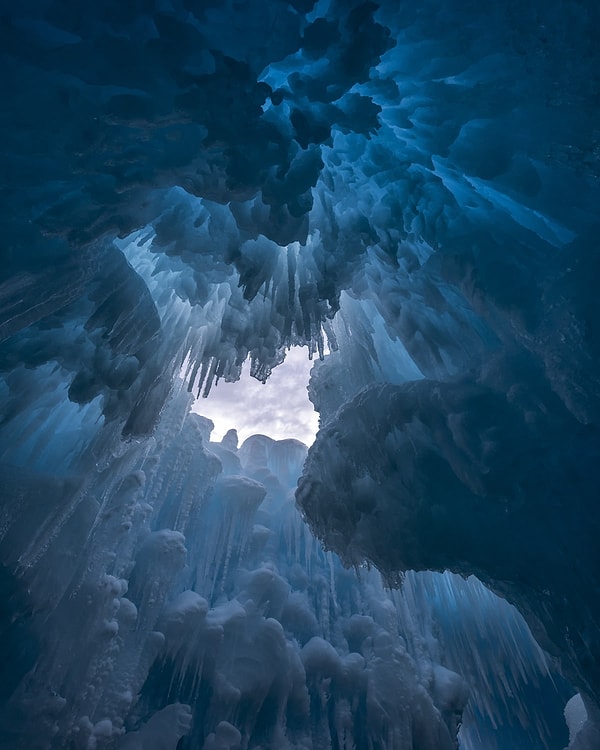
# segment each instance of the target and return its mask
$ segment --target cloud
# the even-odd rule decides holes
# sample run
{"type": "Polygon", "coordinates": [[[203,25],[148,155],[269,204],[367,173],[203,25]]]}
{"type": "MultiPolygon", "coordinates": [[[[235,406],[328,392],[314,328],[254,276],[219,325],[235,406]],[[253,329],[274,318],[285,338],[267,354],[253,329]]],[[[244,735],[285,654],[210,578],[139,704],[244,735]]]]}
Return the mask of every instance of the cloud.
{"type": "Polygon", "coordinates": [[[318,416],[308,398],[307,387],[312,363],[308,358],[306,347],[295,347],[287,354],[285,362],[274,370],[266,385],[249,376],[249,365],[245,366],[240,380],[235,383],[220,382],[213,387],[208,398],[197,399],[192,407],[193,411],[212,420],[216,426],[211,436],[214,441],[220,440],[228,429],[237,428],[240,443],[252,434],[264,434],[274,439],[296,438],[308,445],[312,444],[318,427],[318,416]]]}

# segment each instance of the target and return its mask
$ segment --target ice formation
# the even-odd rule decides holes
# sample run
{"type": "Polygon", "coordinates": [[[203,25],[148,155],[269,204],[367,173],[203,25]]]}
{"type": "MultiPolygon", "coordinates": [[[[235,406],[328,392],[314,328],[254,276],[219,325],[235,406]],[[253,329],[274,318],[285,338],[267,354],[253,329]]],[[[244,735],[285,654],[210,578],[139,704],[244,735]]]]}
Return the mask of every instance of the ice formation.
{"type": "Polygon", "coordinates": [[[426,0],[146,0],[142,2],[27,0],[0,11],[2,212],[0,282],[0,669],[0,745],[9,749],[224,748],[419,750],[470,749],[596,750],[600,745],[600,593],[598,255],[600,50],[597,44],[600,6],[591,0],[501,0],[493,4],[426,0]],[[321,422],[310,452],[298,441],[255,436],[239,444],[234,431],[211,443],[211,421],[190,412],[193,397],[209,396],[217,381],[237,382],[246,361],[255,379],[265,382],[294,346],[315,361],[308,390],[321,422]]]}
{"type": "MultiPolygon", "coordinates": [[[[94,473],[84,495],[79,487],[70,488],[80,505],[62,528],[56,527],[39,566],[33,563],[13,581],[12,597],[20,603],[7,634],[21,650],[11,658],[16,690],[7,702],[0,726],[4,743],[13,747],[173,748],[182,735],[190,747],[219,748],[381,747],[393,749],[452,750],[470,697],[461,747],[475,747],[486,720],[526,741],[552,737],[544,712],[552,705],[557,720],[570,691],[553,686],[551,668],[516,611],[474,580],[439,574],[408,574],[401,591],[386,588],[375,569],[348,570],[314,538],[294,504],[294,488],[308,449],[298,441],[252,436],[239,447],[233,431],[219,443],[209,442],[211,422],[189,412],[190,398],[183,390],[173,396],[154,438],[127,451],[126,471],[94,473]],[[514,697],[531,682],[550,693],[543,711],[513,704],[514,697]],[[493,634],[498,653],[485,672],[480,669],[493,634]]],[[[36,492],[49,492],[46,474],[29,487],[27,470],[6,467],[2,484],[40,504],[36,492]]],[[[5,524],[4,548],[17,546],[19,530],[17,521],[5,524]]]]}

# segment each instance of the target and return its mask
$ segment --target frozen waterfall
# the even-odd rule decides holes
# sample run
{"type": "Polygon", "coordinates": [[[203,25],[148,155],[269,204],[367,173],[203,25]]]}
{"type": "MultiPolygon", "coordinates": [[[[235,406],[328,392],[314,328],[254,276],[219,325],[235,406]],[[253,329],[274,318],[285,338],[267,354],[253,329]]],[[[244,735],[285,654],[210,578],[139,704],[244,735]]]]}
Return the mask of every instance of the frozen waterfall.
{"type": "Polygon", "coordinates": [[[600,227],[600,6],[591,0],[500,0],[493,4],[456,0],[100,0],[23,0],[0,8],[0,195],[0,748],[19,750],[598,750],[600,746],[600,368],[598,239],[600,227]],[[243,380],[272,384],[301,355],[311,372],[268,390],[269,408],[263,408],[243,380]],[[319,431],[309,449],[315,427],[300,415],[306,387],[319,431]],[[271,425],[257,424],[260,411],[271,414],[271,425]]]}

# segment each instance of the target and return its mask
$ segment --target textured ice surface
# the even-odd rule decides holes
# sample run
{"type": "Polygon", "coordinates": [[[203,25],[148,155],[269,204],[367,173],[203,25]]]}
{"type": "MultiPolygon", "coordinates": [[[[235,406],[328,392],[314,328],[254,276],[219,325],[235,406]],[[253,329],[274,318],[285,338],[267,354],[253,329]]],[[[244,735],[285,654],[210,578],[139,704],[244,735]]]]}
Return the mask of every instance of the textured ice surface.
{"type": "MultiPolygon", "coordinates": [[[[365,605],[367,581],[343,572],[332,552],[353,565],[375,564],[393,582],[409,567],[474,574],[520,609],[535,636],[580,695],[589,721],[573,739],[573,748],[594,746],[600,696],[599,459],[598,214],[599,5],[591,0],[502,0],[491,7],[471,2],[306,0],[102,2],[28,0],[0,12],[2,215],[0,221],[0,563],[5,591],[2,732],[8,747],[112,747],[119,741],[142,744],[169,705],[185,730],[190,705],[192,746],[239,747],[442,747],[453,739],[458,683],[447,673],[468,662],[467,648],[433,644],[443,624],[421,627],[427,653],[418,653],[399,632],[424,614],[423,596],[395,630],[375,615],[389,598],[380,587],[365,605]],[[265,381],[294,345],[316,360],[309,389],[322,424],[296,493],[305,527],[289,501],[305,458],[297,444],[258,437],[238,448],[233,434],[208,447],[210,423],[189,410],[179,377],[193,395],[209,394],[216,381],[236,382],[246,361],[257,381],[265,381]],[[189,619],[198,638],[180,640],[189,619]],[[323,556],[308,527],[331,549],[323,556]]],[[[481,682],[471,679],[472,721],[461,742],[561,749],[568,742],[548,717],[561,716],[569,691],[546,684],[510,703],[504,677],[488,677],[499,656],[479,644],[481,682]],[[532,716],[526,740],[497,729],[525,715],[532,716]]],[[[448,580],[447,606],[472,589],[446,574],[431,596],[448,580]]],[[[490,633],[507,632],[499,604],[490,606],[490,633]]],[[[508,647],[508,673],[520,673],[520,656],[508,647]]],[[[180,735],[160,730],[154,734],[172,745],[180,735]]],[[[530,642],[523,653],[538,662],[530,642]]]]}
{"type": "MultiPolygon", "coordinates": [[[[72,517],[53,533],[21,573],[2,584],[14,608],[13,623],[6,636],[20,645],[7,666],[13,680],[0,721],[0,736],[7,747],[53,747],[169,749],[184,735],[188,747],[233,748],[383,747],[393,749],[452,750],[464,715],[461,748],[503,747],[492,738],[498,732],[540,748],[555,748],[557,739],[567,737],[561,709],[570,692],[551,683],[549,664],[516,611],[474,580],[436,574],[408,574],[400,591],[386,588],[376,570],[348,570],[312,536],[294,503],[294,488],[308,450],[299,441],[252,436],[238,449],[234,433],[219,443],[209,443],[210,422],[188,411],[191,398],[184,392],[171,399],[153,440],[128,446],[127,474],[116,481],[114,472],[98,473],[88,484],[72,517]],[[527,705],[529,685],[541,702],[527,705]]],[[[65,488],[41,473],[27,483],[23,470],[13,468],[23,494],[36,501],[36,486],[55,502],[66,492],[82,492],[79,487],[65,488]]],[[[19,524],[7,527],[1,550],[14,548],[19,524]]]]}

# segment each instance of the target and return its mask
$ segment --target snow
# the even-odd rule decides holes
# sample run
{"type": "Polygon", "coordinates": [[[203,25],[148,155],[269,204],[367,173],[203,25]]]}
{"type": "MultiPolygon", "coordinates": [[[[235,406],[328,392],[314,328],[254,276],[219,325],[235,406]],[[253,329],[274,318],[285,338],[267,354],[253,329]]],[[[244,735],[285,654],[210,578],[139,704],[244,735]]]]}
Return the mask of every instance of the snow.
{"type": "Polygon", "coordinates": [[[569,728],[569,742],[572,746],[577,736],[583,728],[587,720],[587,713],[582,699],[580,694],[575,694],[567,703],[564,712],[566,722],[569,728]]]}

